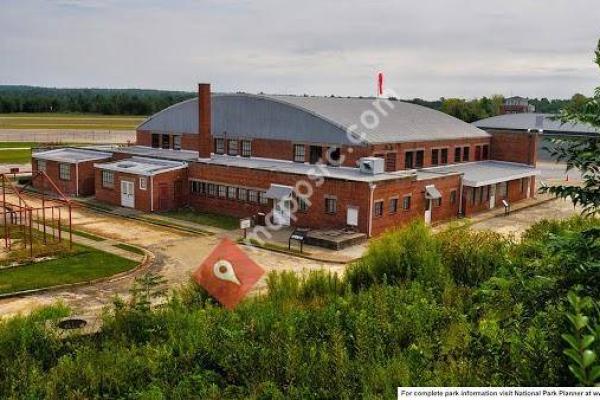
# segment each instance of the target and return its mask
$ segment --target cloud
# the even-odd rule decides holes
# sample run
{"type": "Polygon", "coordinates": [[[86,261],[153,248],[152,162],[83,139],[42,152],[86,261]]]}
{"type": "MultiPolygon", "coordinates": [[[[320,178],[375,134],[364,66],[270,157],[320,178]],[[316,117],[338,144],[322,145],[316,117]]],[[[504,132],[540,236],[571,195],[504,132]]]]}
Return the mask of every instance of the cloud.
{"type": "Polygon", "coordinates": [[[192,90],[197,81],[212,81],[217,90],[230,91],[364,95],[372,94],[376,71],[386,72],[386,82],[405,97],[478,96],[499,93],[530,96],[567,97],[578,90],[589,94],[600,76],[592,63],[593,48],[600,34],[597,18],[600,6],[596,0],[546,0],[542,8],[538,0],[422,0],[418,2],[403,0],[343,1],[305,0],[301,2],[212,0],[6,0],[0,21],[0,82],[53,86],[145,87],[192,90]]]}

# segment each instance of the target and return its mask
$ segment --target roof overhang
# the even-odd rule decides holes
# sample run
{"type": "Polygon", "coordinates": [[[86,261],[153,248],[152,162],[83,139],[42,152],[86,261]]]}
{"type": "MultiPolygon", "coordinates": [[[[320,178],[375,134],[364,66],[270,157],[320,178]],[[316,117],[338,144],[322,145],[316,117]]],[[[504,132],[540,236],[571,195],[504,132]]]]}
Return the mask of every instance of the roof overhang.
{"type": "Polygon", "coordinates": [[[530,170],[532,171],[527,171],[519,173],[514,173],[508,174],[498,177],[491,177],[487,179],[479,179],[481,180],[473,179],[468,179],[466,174],[463,180],[464,186],[473,187],[481,187],[508,181],[526,178],[528,177],[540,175],[542,171],[535,169],[530,170]]]}
{"type": "Polygon", "coordinates": [[[153,159],[138,157],[133,157],[133,158],[121,160],[115,162],[103,163],[95,163],[93,167],[105,170],[133,175],[148,176],[153,176],[181,169],[187,168],[187,163],[183,162],[172,161],[153,159]]]}
{"type": "Polygon", "coordinates": [[[68,164],[77,164],[82,162],[97,161],[104,160],[113,157],[111,153],[80,149],[70,148],[62,148],[56,149],[32,153],[32,159],[51,161],[68,164]]]}
{"type": "Polygon", "coordinates": [[[279,200],[287,199],[291,198],[293,192],[293,188],[289,186],[279,185],[275,184],[271,184],[271,185],[265,194],[265,197],[270,199],[279,200]]]}

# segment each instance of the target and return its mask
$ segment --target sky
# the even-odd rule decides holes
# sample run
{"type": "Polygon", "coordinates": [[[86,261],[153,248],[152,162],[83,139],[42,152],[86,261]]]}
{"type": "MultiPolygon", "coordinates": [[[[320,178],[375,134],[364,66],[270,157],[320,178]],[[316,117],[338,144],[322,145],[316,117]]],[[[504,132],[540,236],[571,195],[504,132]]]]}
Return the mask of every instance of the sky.
{"type": "Polygon", "coordinates": [[[568,98],[578,91],[589,96],[600,83],[600,70],[593,62],[593,51],[600,36],[600,0],[361,0],[330,1],[326,0],[164,0],[0,0],[0,84],[20,84],[54,87],[145,88],[195,91],[196,82],[210,82],[214,91],[226,92],[235,91],[314,95],[369,96],[376,93],[376,74],[384,72],[386,88],[394,91],[402,98],[477,97],[495,94],[556,98],[568,98]]]}

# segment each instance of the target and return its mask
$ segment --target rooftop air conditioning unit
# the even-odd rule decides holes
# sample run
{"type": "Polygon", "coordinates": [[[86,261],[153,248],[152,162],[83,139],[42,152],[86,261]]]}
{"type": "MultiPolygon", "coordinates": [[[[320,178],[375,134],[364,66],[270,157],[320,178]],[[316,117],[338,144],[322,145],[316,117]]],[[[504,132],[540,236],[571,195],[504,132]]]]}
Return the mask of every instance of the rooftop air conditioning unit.
{"type": "Polygon", "coordinates": [[[361,172],[365,174],[375,175],[380,174],[384,172],[384,159],[377,157],[364,157],[359,159],[359,167],[361,172]]]}

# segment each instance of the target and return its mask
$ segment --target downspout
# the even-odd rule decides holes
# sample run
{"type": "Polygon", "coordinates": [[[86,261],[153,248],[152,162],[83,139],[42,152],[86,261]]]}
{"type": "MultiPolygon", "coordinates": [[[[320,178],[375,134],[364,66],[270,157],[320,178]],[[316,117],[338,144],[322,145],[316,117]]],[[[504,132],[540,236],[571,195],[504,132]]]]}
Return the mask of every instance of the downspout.
{"type": "Polygon", "coordinates": [[[151,202],[150,202],[151,207],[150,211],[153,212],[154,210],[154,200],[153,183],[153,175],[150,175],[150,190],[151,202]]]}
{"type": "Polygon", "coordinates": [[[376,185],[372,183],[369,183],[369,195],[368,216],[368,237],[371,237],[372,229],[372,206],[373,202],[374,192],[376,185]]]}
{"type": "Polygon", "coordinates": [[[76,195],[78,198],[79,194],[79,179],[78,168],[78,164],[76,161],[75,165],[76,169],[76,195]]]}
{"type": "Polygon", "coordinates": [[[463,185],[463,181],[464,175],[462,174],[460,175],[459,194],[459,200],[458,198],[459,204],[459,213],[458,211],[459,216],[462,215],[463,211],[463,192],[464,188],[463,185]]]}

